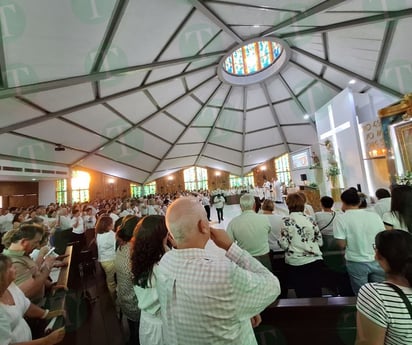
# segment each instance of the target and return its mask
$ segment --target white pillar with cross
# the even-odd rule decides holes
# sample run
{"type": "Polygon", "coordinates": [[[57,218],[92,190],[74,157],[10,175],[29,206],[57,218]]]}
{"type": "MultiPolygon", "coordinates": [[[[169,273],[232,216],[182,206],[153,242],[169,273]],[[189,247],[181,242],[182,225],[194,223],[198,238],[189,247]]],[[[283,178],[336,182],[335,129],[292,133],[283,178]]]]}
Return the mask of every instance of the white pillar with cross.
{"type": "Polygon", "coordinates": [[[350,123],[351,122],[347,121],[340,125],[335,127],[335,123],[333,113],[332,104],[328,104],[328,112],[329,124],[331,129],[326,132],[319,135],[320,140],[324,140],[328,138],[332,137],[331,141],[332,141],[335,158],[338,165],[338,167],[341,171],[341,173],[338,177],[340,185],[343,186],[342,168],[341,168],[339,151],[338,146],[337,137],[337,133],[341,132],[349,128],[350,128],[350,123]]]}

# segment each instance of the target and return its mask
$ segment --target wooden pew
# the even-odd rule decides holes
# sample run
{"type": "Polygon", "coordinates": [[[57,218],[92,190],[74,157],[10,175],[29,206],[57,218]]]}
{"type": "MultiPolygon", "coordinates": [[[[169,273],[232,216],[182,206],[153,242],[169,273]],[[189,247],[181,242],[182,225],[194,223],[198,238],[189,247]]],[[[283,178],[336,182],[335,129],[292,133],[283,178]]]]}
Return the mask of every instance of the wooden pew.
{"type": "MultiPolygon", "coordinates": [[[[55,277],[52,277],[53,281],[56,281],[56,286],[61,288],[56,290],[47,298],[45,307],[51,310],[66,309],[66,292],[68,289],[69,274],[70,270],[73,246],[67,246],[65,253],[66,257],[62,261],[67,265],[51,272],[51,276],[58,274],[57,280],[55,277]]],[[[49,331],[57,329],[63,326],[65,323],[64,317],[57,317],[53,324],[48,330],[49,331]]]]}
{"type": "Polygon", "coordinates": [[[305,344],[328,345],[353,345],[356,334],[356,297],[334,297],[326,298],[280,299],[266,309],[261,313],[262,319],[261,325],[255,329],[255,334],[259,345],[298,345],[305,344]]]}

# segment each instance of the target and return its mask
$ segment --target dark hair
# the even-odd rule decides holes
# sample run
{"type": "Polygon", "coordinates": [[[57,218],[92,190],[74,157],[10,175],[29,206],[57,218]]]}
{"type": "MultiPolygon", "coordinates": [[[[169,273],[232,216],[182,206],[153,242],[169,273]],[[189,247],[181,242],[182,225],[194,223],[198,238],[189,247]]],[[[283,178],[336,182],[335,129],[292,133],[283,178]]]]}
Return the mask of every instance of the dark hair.
{"type": "Polygon", "coordinates": [[[19,222],[20,223],[18,219],[19,217],[22,213],[16,213],[13,218],[12,224],[16,223],[14,222],[19,222]]]}
{"type": "Polygon", "coordinates": [[[2,285],[5,281],[6,274],[5,276],[5,274],[7,269],[11,263],[11,259],[7,256],[3,254],[0,254],[0,293],[1,293],[5,292],[1,290],[6,290],[7,288],[7,286],[2,286],[2,285]]]}
{"type": "Polygon", "coordinates": [[[412,234],[406,231],[394,229],[396,230],[387,230],[379,232],[376,236],[375,239],[376,248],[379,254],[386,259],[390,269],[390,273],[404,276],[408,281],[411,287],[412,285],[412,234]]]}
{"type": "Polygon", "coordinates": [[[410,232],[412,233],[412,187],[407,185],[397,185],[392,188],[391,211],[399,220],[401,224],[405,224],[410,232]]]}
{"type": "Polygon", "coordinates": [[[379,199],[381,199],[391,197],[391,196],[390,192],[386,189],[382,188],[380,188],[376,190],[375,195],[379,201],[379,199]]]}
{"type": "Polygon", "coordinates": [[[129,242],[133,236],[133,233],[136,226],[140,218],[139,217],[130,215],[131,216],[126,216],[122,218],[122,222],[118,225],[119,227],[117,231],[117,237],[125,242],[129,242]]]}
{"type": "Polygon", "coordinates": [[[39,234],[43,237],[44,233],[44,229],[43,226],[35,223],[25,222],[27,223],[21,223],[18,229],[9,231],[13,231],[13,235],[11,235],[10,239],[11,243],[15,243],[22,239],[25,239],[30,240],[34,239],[37,234],[39,234]]]}
{"type": "Polygon", "coordinates": [[[320,201],[322,206],[324,207],[322,208],[332,208],[332,207],[334,203],[334,201],[332,197],[327,196],[322,196],[324,197],[321,197],[320,201]]]}
{"type": "Polygon", "coordinates": [[[288,205],[289,212],[303,212],[305,207],[305,201],[299,193],[292,193],[287,195],[286,201],[287,207],[288,205]]]}
{"type": "Polygon", "coordinates": [[[346,204],[352,206],[357,206],[359,205],[361,200],[360,199],[358,192],[356,189],[356,188],[351,187],[343,192],[341,195],[341,201],[346,204]]]}
{"type": "Polygon", "coordinates": [[[165,251],[163,241],[168,232],[165,221],[165,217],[160,215],[151,215],[143,218],[139,221],[135,228],[132,243],[131,265],[131,269],[133,276],[133,283],[143,288],[150,287],[150,282],[154,265],[159,262],[165,251]]]}
{"type": "Polygon", "coordinates": [[[110,230],[109,227],[113,224],[113,220],[110,216],[106,215],[101,215],[103,216],[100,216],[96,223],[95,230],[96,234],[101,234],[109,231],[110,230]]]}

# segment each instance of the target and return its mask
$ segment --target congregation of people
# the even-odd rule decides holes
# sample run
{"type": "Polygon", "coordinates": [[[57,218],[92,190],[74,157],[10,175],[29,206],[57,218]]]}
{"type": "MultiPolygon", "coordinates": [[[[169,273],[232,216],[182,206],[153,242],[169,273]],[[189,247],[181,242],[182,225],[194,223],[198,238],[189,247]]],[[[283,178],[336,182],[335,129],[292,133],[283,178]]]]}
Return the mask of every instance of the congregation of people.
{"type": "Polygon", "coordinates": [[[116,199],[69,205],[52,204],[25,209],[9,208],[0,218],[3,252],[0,256],[0,345],[23,344],[57,344],[64,336],[64,327],[34,340],[25,318],[47,319],[62,314],[62,310],[50,311],[42,308],[46,295],[59,288],[49,277],[51,270],[62,265],[61,256],[46,255],[52,246],[54,233],[70,229],[73,242],[82,248],[87,247],[86,232],[92,231],[97,250],[97,260],[105,274],[107,288],[114,307],[127,318],[129,344],[153,345],[210,344],[257,344],[253,329],[261,323],[261,312],[279,298],[307,298],[327,296],[357,296],[357,344],[412,344],[412,316],[404,299],[412,301],[412,186],[396,185],[389,190],[377,189],[376,202],[372,205],[354,188],[346,189],[341,195],[341,207],[335,208],[333,199],[327,195],[320,198],[322,211],[315,212],[302,192],[290,193],[284,198],[280,182],[276,179],[270,184],[265,184],[263,197],[254,193],[243,193],[240,197],[240,214],[230,220],[225,229],[217,228],[224,219],[225,194],[222,190],[212,195],[207,191],[157,195],[136,199],[116,199]],[[212,221],[212,211],[214,207],[218,221],[212,221]],[[207,250],[211,243],[220,251],[207,250]]]}

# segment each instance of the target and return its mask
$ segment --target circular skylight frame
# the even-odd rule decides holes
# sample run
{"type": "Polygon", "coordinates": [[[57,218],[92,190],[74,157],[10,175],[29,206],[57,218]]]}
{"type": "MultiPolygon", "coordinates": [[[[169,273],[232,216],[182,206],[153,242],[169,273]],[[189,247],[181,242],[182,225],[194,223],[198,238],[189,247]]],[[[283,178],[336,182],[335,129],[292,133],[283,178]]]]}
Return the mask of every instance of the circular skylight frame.
{"type": "Polygon", "coordinates": [[[222,57],[219,63],[217,72],[220,80],[229,84],[237,86],[245,86],[259,83],[278,73],[286,66],[290,59],[291,55],[291,50],[288,44],[283,40],[276,37],[269,36],[267,37],[257,37],[243,42],[232,49],[222,57]],[[237,75],[227,72],[224,67],[226,59],[234,53],[238,49],[246,45],[260,41],[268,41],[278,43],[283,48],[281,53],[277,59],[269,66],[261,70],[248,75],[237,75]]]}

